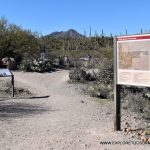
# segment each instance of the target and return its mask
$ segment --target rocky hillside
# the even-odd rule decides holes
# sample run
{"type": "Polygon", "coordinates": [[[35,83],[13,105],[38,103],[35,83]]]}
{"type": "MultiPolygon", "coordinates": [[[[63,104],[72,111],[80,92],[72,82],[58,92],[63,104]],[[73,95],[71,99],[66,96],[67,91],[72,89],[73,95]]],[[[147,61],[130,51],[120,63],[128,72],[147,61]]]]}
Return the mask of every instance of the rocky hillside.
{"type": "Polygon", "coordinates": [[[70,38],[68,39],[73,38],[80,38],[85,37],[83,35],[79,33],[75,30],[74,29],[70,29],[67,31],[63,31],[57,32],[59,31],[55,32],[52,33],[46,36],[50,37],[59,38],[65,38],[67,39],[70,38]]]}

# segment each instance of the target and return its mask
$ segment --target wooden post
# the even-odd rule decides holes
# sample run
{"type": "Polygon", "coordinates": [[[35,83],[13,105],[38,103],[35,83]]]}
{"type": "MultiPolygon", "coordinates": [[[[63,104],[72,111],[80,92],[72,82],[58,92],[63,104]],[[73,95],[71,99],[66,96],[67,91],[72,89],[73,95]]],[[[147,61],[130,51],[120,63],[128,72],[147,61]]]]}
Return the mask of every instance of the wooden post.
{"type": "Polygon", "coordinates": [[[14,75],[12,73],[12,95],[14,98],[14,75]]]}
{"type": "Polygon", "coordinates": [[[121,130],[121,109],[120,105],[121,107],[120,96],[120,85],[118,85],[116,84],[114,88],[114,98],[115,112],[114,126],[114,130],[117,131],[117,130],[121,130]]]}
{"type": "Polygon", "coordinates": [[[114,37],[114,100],[115,112],[114,116],[115,114],[114,119],[114,129],[115,131],[120,130],[121,130],[121,122],[120,124],[121,120],[121,112],[120,103],[121,105],[120,98],[120,85],[117,84],[117,46],[116,37],[114,37]]]}

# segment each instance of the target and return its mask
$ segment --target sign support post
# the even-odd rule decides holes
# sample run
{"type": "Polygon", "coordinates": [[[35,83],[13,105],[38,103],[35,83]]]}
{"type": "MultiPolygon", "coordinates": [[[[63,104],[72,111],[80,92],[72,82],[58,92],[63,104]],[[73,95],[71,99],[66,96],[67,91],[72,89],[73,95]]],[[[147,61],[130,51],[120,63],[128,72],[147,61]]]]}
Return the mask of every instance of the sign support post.
{"type": "Polygon", "coordinates": [[[120,88],[121,86],[117,84],[117,49],[116,36],[114,39],[114,100],[115,112],[114,116],[115,114],[114,119],[114,129],[115,131],[120,130],[121,130],[121,104],[120,100],[121,102],[120,91],[121,93],[120,88]]]}
{"type": "Polygon", "coordinates": [[[12,97],[14,97],[14,75],[12,73],[12,97]]]}
{"type": "Polygon", "coordinates": [[[115,116],[114,125],[114,129],[115,131],[120,130],[121,130],[121,106],[120,91],[120,85],[116,85],[118,84],[114,85],[115,86],[114,89],[114,93],[115,91],[114,96],[115,111],[115,116]]]}

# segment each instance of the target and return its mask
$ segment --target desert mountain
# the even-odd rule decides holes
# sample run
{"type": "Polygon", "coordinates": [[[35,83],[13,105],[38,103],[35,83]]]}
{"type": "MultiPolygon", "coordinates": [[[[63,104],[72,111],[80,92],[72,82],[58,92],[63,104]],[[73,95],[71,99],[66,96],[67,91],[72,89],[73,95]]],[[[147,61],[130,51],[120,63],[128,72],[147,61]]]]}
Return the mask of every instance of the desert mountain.
{"type": "Polygon", "coordinates": [[[65,39],[72,38],[80,38],[85,37],[83,35],[79,33],[75,30],[74,29],[70,29],[67,31],[54,32],[46,36],[57,38],[67,38],[65,39]]]}

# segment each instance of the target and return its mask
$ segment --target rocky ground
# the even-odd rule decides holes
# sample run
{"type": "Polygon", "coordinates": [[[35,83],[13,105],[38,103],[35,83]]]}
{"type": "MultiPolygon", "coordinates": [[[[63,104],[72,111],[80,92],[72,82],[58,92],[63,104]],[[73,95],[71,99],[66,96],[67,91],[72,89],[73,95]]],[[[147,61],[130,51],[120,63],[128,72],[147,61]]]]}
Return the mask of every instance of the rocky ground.
{"type": "MultiPolygon", "coordinates": [[[[145,150],[149,150],[149,144],[142,144],[136,133],[118,132],[113,132],[114,124],[114,113],[113,102],[110,100],[99,100],[86,95],[81,92],[81,85],[77,84],[68,84],[68,71],[61,70],[53,73],[46,73],[42,74],[38,73],[34,73],[14,72],[15,82],[15,87],[17,87],[15,98],[5,97],[10,94],[9,91],[4,91],[2,82],[1,80],[0,101],[0,149],[5,150],[59,150],[63,149],[68,150],[80,150],[84,149],[95,150],[126,150],[130,149],[145,150]],[[110,144],[103,144],[106,140],[110,144]],[[21,89],[21,92],[16,93],[21,89]]],[[[123,118],[122,125],[124,129],[124,122],[128,121],[132,127],[140,126],[140,121],[136,119],[136,116],[132,116],[128,113],[121,118],[123,118]]]]}

